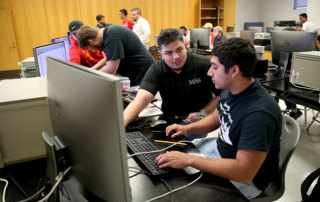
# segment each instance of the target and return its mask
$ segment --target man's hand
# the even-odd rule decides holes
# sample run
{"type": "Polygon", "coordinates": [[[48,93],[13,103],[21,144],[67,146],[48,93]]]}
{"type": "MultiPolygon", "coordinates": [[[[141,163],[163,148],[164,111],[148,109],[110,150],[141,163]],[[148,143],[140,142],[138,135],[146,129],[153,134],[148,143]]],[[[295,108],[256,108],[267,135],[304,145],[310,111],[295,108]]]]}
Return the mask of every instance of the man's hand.
{"type": "Polygon", "coordinates": [[[169,126],[166,128],[166,136],[170,136],[170,134],[172,134],[171,137],[173,138],[184,135],[187,132],[186,127],[187,126],[183,126],[178,124],[174,124],[169,126]]]}
{"type": "Polygon", "coordinates": [[[316,40],[316,45],[319,46],[319,42],[320,41],[316,40]]]}
{"type": "Polygon", "coordinates": [[[177,169],[181,169],[186,167],[190,165],[190,155],[176,151],[172,151],[161,155],[156,158],[155,162],[160,168],[171,167],[177,169]]]}
{"type": "Polygon", "coordinates": [[[199,115],[197,112],[193,112],[195,113],[190,113],[188,117],[186,118],[188,119],[182,120],[184,123],[188,124],[199,121],[200,120],[199,115]]]}

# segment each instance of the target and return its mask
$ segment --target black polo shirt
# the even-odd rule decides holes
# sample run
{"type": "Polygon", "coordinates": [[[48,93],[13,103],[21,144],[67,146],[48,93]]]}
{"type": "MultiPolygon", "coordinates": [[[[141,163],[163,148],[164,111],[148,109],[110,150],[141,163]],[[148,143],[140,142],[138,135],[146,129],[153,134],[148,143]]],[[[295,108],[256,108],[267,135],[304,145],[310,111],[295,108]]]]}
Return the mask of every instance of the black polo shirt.
{"type": "Polygon", "coordinates": [[[217,96],[220,95],[220,90],[217,90],[210,77],[206,75],[210,67],[210,58],[205,56],[187,53],[187,61],[179,75],[174,73],[168,65],[162,60],[151,66],[147,72],[139,88],[145,90],[155,95],[159,91],[163,101],[162,106],[163,113],[168,116],[187,116],[193,112],[197,112],[209,103],[213,98],[212,92],[217,96]]]}

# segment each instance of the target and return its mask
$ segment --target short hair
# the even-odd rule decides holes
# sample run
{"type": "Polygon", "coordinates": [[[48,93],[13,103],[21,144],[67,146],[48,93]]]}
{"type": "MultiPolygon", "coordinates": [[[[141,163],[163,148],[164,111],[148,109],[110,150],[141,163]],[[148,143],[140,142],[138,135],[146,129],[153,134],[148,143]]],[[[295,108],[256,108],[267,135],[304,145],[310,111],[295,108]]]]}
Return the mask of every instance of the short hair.
{"type": "Polygon", "coordinates": [[[164,31],[159,34],[158,39],[157,39],[160,50],[162,49],[162,45],[166,46],[171,43],[175,41],[179,40],[183,43],[184,43],[182,35],[177,31],[179,30],[173,29],[165,29],[164,31]]]}
{"type": "Polygon", "coordinates": [[[296,31],[296,29],[291,27],[288,27],[282,30],[283,31],[296,31]]]}
{"type": "Polygon", "coordinates": [[[121,9],[120,12],[124,14],[126,17],[127,15],[127,10],[125,9],[121,9]]]}
{"type": "Polygon", "coordinates": [[[99,14],[96,16],[96,20],[98,21],[102,20],[100,19],[105,17],[105,16],[101,14],[99,14]]]}
{"type": "Polygon", "coordinates": [[[240,38],[232,38],[216,45],[212,51],[212,55],[218,57],[219,61],[225,68],[225,73],[228,74],[230,68],[234,66],[235,65],[239,66],[241,73],[242,71],[242,76],[245,78],[251,79],[253,77],[253,73],[256,63],[257,60],[256,51],[254,47],[249,40],[244,39],[240,38]]]}
{"type": "Polygon", "coordinates": [[[303,14],[298,15],[303,17],[306,18],[307,18],[307,14],[305,13],[301,13],[303,14]]]}
{"type": "Polygon", "coordinates": [[[213,31],[218,31],[219,33],[223,33],[223,28],[221,26],[217,26],[213,28],[213,31]]]}
{"type": "Polygon", "coordinates": [[[184,29],[182,30],[187,31],[187,28],[185,26],[181,26],[180,29],[184,29]]]}
{"type": "Polygon", "coordinates": [[[136,11],[138,15],[139,13],[141,16],[141,10],[137,7],[134,8],[130,10],[132,11],[136,11]]]}
{"type": "Polygon", "coordinates": [[[94,27],[89,25],[84,25],[82,26],[81,26],[77,33],[77,39],[79,47],[82,48],[86,46],[90,45],[88,41],[90,39],[96,38],[96,37],[98,33],[99,29],[98,27],[94,27]]]}

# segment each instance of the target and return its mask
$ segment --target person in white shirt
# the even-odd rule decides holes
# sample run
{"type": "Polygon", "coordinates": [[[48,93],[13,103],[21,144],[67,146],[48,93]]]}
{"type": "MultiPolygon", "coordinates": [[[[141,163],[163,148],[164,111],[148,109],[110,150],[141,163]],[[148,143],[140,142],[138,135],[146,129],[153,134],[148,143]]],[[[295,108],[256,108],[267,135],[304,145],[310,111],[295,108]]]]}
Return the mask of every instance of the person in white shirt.
{"type": "Polygon", "coordinates": [[[149,45],[148,45],[150,34],[151,36],[151,32],[149,24],[147,20],[141,17],[141,10],[137,7],[132,9],[131,10],[131,15],[132,19],[135,23],[134,27],[133,28],[133,32],[135,32],[138,36],[140,39],[142,43],[146,48],[148,51],[149,49],[149,45]]]}
{"type": "Polygon", "coordinates": [[[316,32],[316,41],[317,47],[319,43],[318,40],[318,35],[317,31],[313,22],[307,20],[307,14],[305,13],[303,13],[299,15],[300,22],[303,23],[302,31],[309,32],[316,32]]]}
{"type": "Polygon", "coordinates": [[[190,30],[189,32],[185,26],[182,26],[179,28],[184,30],[185,43],[190,44],[190,30]]]}

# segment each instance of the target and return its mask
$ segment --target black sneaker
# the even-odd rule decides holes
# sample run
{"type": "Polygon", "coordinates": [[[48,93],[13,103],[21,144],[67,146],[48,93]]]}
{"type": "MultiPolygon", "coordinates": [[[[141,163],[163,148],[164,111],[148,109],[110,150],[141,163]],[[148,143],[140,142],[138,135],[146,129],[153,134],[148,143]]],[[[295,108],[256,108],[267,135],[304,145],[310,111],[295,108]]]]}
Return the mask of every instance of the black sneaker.
{"type": "Polygon", "coordinates": [[[294,113],[295,112],[290,112],[290,117],[291,117],[296,120],[304,114],[298,109],[298,111],[294,113]]]}

